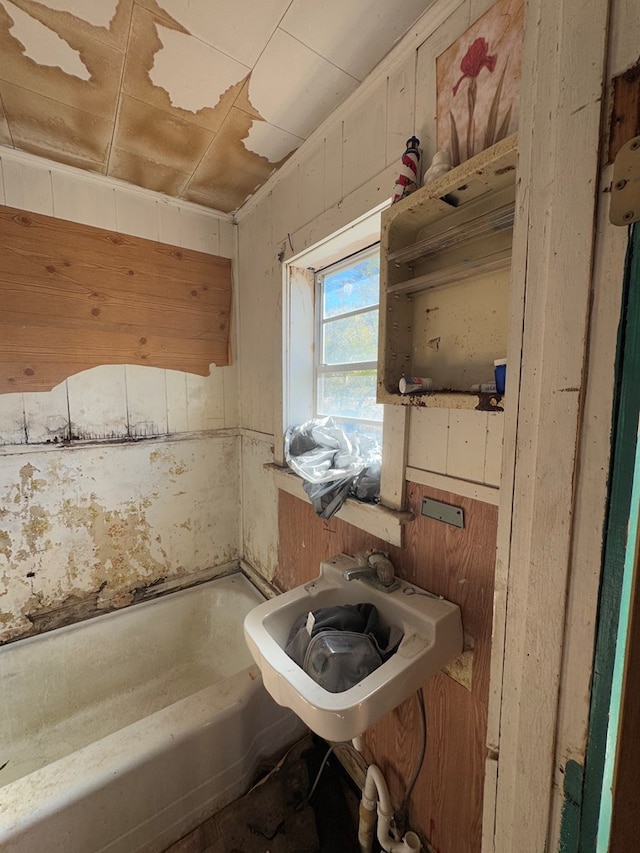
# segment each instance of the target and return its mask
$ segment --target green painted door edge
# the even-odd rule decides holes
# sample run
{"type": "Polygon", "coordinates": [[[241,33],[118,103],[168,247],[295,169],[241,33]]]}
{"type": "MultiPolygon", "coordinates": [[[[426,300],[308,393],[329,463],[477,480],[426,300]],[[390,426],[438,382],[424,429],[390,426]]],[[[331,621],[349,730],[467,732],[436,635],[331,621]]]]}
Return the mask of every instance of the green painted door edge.
{"type": "Polygon", "coordinates": [[[634,473],[640,400],[640,257],[640,228],[636,225],[631,232],[626,260],[621,315],[619,327],[612,432],[614,446],[610,473],[609,492],[598,617],[598,627],[594,661],[588,741],[586,754],[578,846],[573,848],[581,853],[595,853],[606,752],[609,710],[616,649],[616,645],[634,473]]]}
{"type": "Polygon", "coordinates": [[[565,767],[564,786],[564,799],[562,813],[560,838],[558,853],[575,853],[578,848],[584,776],[583,766],[573,760],[568,760],[565,767]]]}
{"type": "Polygon", "coordinates": [[[609,721],[598,827],[597,848],[598,853],[607,853],[610,843],[613,808],[613,789],[625,667],[627,656],[627,647],[632,601],[633,583],[638,535],[638,520],[640,513],[640,446],[636,440],[636,455],[634,467],[634,478],[628,527],[628,536],[619,612],[618,627],[609,711],[609,721]]]}

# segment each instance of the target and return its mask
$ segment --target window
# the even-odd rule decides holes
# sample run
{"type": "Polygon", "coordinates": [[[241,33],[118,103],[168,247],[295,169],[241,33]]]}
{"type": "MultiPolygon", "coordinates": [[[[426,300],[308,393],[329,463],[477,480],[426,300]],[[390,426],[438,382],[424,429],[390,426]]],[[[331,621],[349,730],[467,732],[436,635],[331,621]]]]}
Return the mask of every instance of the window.
{"type": "Polygon", "coordinates": [[[316,301],[315,413],[319,416],[331,415],[348,434],[375,437],[381,446],[382,439],[383,406],[376,403],[379,281],[379,246],[375,245],[321,270],[316,275],[316,301]]]}

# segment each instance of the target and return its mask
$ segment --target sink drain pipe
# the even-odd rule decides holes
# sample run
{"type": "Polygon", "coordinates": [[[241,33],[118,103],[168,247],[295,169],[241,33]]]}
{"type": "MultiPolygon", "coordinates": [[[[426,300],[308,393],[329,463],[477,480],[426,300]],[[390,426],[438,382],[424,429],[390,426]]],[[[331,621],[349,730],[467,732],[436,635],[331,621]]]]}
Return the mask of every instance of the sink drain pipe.
{"type": "Polygon", "coordinates": [[[390,827],[393,816],[393,810],[387,784],[381,771],[376,765],[368,765],[359,813],[358,841],[361,853],[371,853],[376,823],[376,801],[377,803],[377,836],[380,846],[388,853],[413,853],[421,849],[421,843],[417,834],[411,831],[406,833],[401,841],[394,839],[390,833],[390,827]]]}

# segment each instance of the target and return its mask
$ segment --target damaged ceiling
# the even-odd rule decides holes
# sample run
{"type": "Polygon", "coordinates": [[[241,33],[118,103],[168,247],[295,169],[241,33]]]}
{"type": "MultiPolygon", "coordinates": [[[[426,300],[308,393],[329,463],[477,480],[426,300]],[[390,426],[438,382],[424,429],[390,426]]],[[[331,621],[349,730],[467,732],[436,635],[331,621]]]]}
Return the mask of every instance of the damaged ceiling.
{"type": "Polygon", "coordinates": [[[353,90],[432,2],[428,0],[45,0],[0,0],[0,143],[225,212],[235,211],[353,90]]]}

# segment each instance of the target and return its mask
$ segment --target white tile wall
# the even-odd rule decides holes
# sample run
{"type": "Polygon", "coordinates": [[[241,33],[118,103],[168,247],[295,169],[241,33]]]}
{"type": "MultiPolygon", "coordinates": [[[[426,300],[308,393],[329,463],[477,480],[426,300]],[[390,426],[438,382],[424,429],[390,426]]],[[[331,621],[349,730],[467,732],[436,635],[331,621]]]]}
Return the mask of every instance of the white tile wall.
{"type": "Polygon", "coordinates": [[[127,414],[129,433],[132,437],[140,438],[167,434],[168,430],[167,396],[166,389],[166,371],[162,369],[135,365],[125,365],[126,382],[127,414]]]}
{"type": "Polygon", "coordinates": [[[110,439],[126,437],[128,430],[128,425],[125,366],[104,365],[96,367],[69,377],[67,381],[69,408],[72,435],[85,439],[110,439]]]}
{"type": "Polygon", "coordinates": [[[98,184],[85,179],[71,172],[60,172],[52,171],[51,175],[53,192],[53,213],[56,217],[101,228],[117,231],[116,202],[116,192],[114,188],[102,183],[98,184]]]}
{"type": "Polygon", "coordinates": [[[54,215],[52,182],[50,169],[44,166],[23,163],[3,154],[0,161],[2,169],[6,205],[17,208],[47,215],[54,215]]]}
{"type": "Polygon", "coordinates": [[[27,442],[31,444],[52,442],[56,439],[60,441],[69,438],[69,417],[67,384],[66,380],[47,392],[26,393],[23,395],[27,442]]]}
{"type": "Polygon", "coordinates": [[[372,176],[381,172],[385,165],[386,153],[387,109],[387,79],[383,78],[365,101],[359,105],[355,112],[345,117],[343,125],[343,152],[342,159],[343,193],[346,195],[362,185],[372,176]]]}
{"type": "Polygon", "coordinates": [[[8,445],[25,443],[25,423],[23,394],[17,393],[15,394],[6,394],[0,395],[0,443],[8,445]]]}

